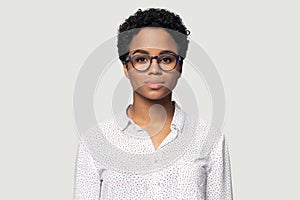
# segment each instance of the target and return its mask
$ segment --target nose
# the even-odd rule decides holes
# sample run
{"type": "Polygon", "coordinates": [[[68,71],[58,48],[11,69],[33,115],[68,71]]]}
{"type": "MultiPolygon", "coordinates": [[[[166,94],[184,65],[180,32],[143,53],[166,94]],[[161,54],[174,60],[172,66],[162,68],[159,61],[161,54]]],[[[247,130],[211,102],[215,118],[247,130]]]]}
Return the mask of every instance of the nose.
{"type": "Polygon", "coordinates": [[[161,70],[158,64],[158,60],[157,58],[153,58],[152,61],[151,65],[148,71],[149,74],[160,74],[161,72],[161,70]]]}

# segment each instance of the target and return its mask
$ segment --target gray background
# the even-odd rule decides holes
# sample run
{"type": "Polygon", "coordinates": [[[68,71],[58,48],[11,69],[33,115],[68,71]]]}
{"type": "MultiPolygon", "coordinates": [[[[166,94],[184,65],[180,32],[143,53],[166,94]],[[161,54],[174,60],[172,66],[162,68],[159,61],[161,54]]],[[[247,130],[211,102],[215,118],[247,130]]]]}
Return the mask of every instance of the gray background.
{"type": "Polygon", "coordinates": [[[300,199],[298,190],[300,177],[298,153],[299,127],[299,78],[299,22],[299,6],[297,1],[198,1],[197,3],[190,1],[143,1],[139,0],[123,1],[32,1],[0,1],[0,14],[1,33],[0,42],[0,84],[1,98],[0,111],[1,125],[0,156],[1,160],[0,171],[0,199],[72,199],[73,188],[74,166],[78,139],[73,118],[72,103],[74,84],[82,63],[93,50],[103,42],[115,34],[117,26],[128,16],[140,8],[153,7],[165,7],[181,15],[185,23],[192,33],[191,38],[203,47],[214,62],[223,80],[226,96],[226,111],[225,128],[231,155],[235,199],[251,200],[256,199],[300,199]]]}

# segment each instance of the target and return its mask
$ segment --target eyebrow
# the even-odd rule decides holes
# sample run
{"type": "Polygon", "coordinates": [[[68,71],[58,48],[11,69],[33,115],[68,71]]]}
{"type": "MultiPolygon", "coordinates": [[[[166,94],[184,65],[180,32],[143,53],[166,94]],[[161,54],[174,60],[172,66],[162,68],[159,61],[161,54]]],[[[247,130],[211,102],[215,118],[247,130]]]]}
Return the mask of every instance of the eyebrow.
{"type": "MultiPolygon", "coordinates": [[[[133,56],[136,52],[137,53],[149,54],[149,52],[145,50],[139,49],[135,50],[132,54],[133,56]]],[[[164,50],[160,52],[159,55],[164,54],[170,53],[177,54],[173,51],[169,50],[164,50]]]]}
{"type": "Polygon", "coordinates": [[[139,49],[135,50],[132,54],[133,56],[136,52],[137,53],[149,54],[149,52],[141,49],[139,49]]]}
{"type": "Polygon", "coordinates": [[[159,55],[163,54],[167,54],[170,53],[177,54],[173,51],[169,50],[164,50],[160,52],[159,55]]]}

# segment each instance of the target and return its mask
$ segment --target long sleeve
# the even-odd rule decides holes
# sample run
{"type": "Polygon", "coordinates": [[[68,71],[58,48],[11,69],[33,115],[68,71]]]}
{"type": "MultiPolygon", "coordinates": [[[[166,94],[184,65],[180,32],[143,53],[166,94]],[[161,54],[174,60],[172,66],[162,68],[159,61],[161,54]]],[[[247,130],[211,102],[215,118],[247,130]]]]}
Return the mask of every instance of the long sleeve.
{"type": "Polygon", "coordinates": [[[100,186],[100,181],[99,174],[96,167],[94,163],[94,161],[88,149],[83,143],[84,142],[80,142],[78,146],[76,161],[75,168],[75,175],[74,188],[73,199],[76,200],[99,200],[99,193],[101,189],[100,186]]]}
{"type": "Polygon", "coordinates": [[[206,199],[209,200],[231,200],[233,199],[232,194],[232,187],[231,174],[230,159],[228,147],[225,138],[224,134],[222,134],[219,141],[213,149],[213,150],[210,154],[209,158],[210,166],[210,170],[208,171],[207,178],[206,199]]]}

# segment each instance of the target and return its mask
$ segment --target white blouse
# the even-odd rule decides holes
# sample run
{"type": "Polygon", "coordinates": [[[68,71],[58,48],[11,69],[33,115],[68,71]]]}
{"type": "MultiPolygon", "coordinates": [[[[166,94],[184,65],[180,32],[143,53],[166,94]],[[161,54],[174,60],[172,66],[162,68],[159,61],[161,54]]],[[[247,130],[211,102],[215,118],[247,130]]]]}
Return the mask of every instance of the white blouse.
{"type": "MultiPolygon", "coordinates": [[[[92,154],[86,143],[82,140],[80,141],[77,154],[75,171],[74,200],[102,200],[111,199],[115,200],[122,199],[135,200],[148,199],[163,200],[161,199],[216,200],[232,200],[232,187],[229,152],[224,134],[217,129],[214,129],[217,137],[208,137],[208,133],[213,134],[207,130],[211,128],[211,124],[202,119],[197,119],[196,137],[193,139],[193,143],[183,156],[167,167],[152,172],[147,174],[138,174],[127,172],[121,172],[105,167],[92,154]],[[205,145],[210,147],[206,156],[200,156],[199,152],[203,152],[203,148],[205,145]],[[206,144],[210,142],[214,144],[206,144]]],[[[124,151],[133,153],[152,153],[156,151],[151,139],[142,139],[128,135],[125,130],[132,132],[145,130],[136,125],[126,114],[130,104],[125,111],[118,114],[119,119],[119,123],[112,119],[99,123],[97,127],[104,133],[107,140],[112,144],[124,151]]],[[[185,126],[189,126],[192,120],[180,107],[175,101],[175,110],[171,125],[171,131],[157,149],[163,148],[177,139],[178,134],[181,134],[185,126]]]]}

